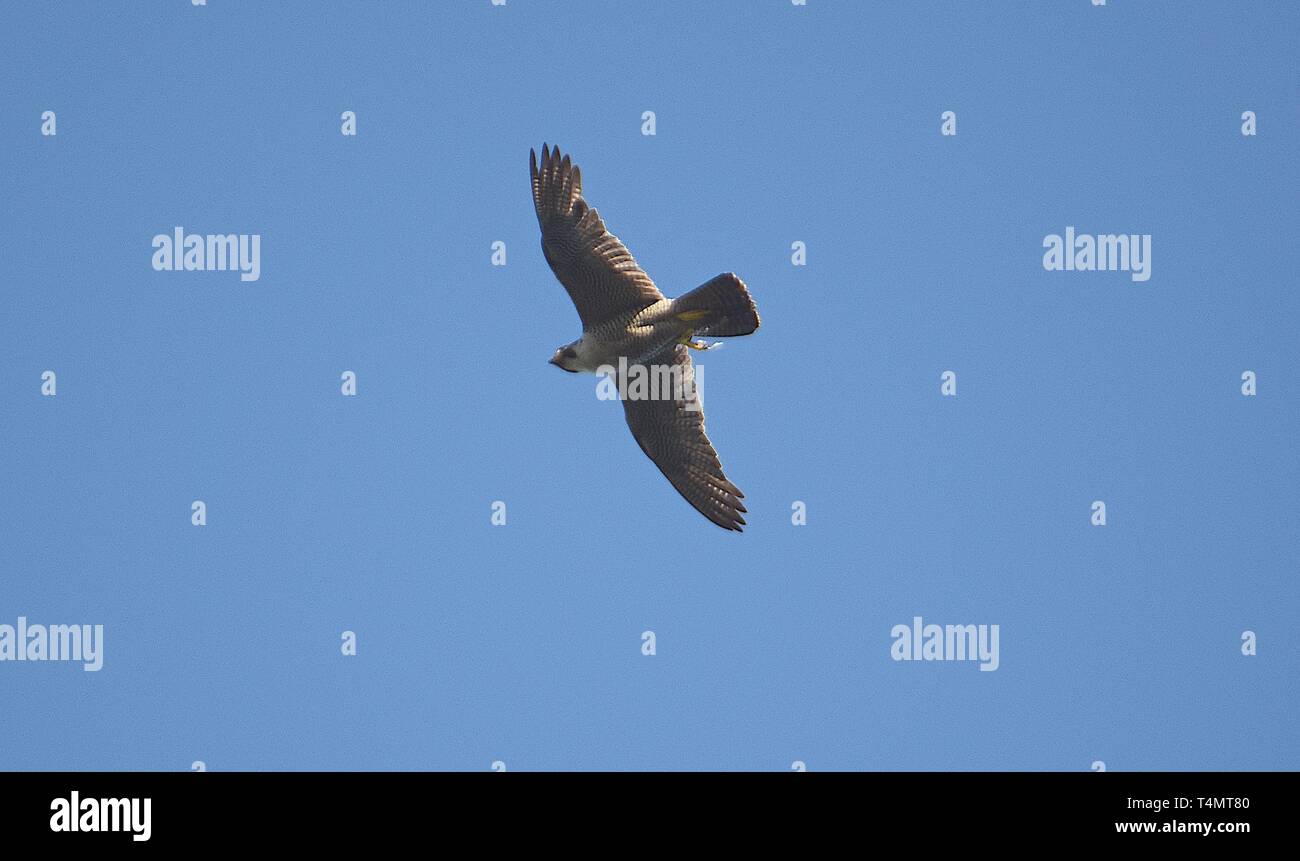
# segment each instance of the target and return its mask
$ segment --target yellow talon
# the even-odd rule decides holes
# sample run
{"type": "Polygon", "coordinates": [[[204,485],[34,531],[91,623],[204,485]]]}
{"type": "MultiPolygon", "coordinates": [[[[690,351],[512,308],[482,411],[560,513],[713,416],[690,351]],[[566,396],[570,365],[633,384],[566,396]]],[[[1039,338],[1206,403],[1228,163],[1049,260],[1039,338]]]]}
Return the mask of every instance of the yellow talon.
{"type": "Polygon", "coordinates": [[[684,345],[691,349],[698,350],[707,350],[711,347],[708,343],[694,340],[694,331],[688,330],[677,339],[677,343],[684,345]]]}

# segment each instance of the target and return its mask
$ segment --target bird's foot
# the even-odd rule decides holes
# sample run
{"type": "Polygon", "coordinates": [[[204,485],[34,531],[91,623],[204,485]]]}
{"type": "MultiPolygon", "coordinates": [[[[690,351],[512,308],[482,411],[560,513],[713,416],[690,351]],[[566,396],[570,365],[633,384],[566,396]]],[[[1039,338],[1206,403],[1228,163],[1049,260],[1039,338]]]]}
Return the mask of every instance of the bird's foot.
{"type": "Polygon", "coordinates": [[[723,346],[722,342],[707,343],[702,341],[687,340],[685,343],[688,348],[701,351],[705,351],[717,348],[723,346]]]}

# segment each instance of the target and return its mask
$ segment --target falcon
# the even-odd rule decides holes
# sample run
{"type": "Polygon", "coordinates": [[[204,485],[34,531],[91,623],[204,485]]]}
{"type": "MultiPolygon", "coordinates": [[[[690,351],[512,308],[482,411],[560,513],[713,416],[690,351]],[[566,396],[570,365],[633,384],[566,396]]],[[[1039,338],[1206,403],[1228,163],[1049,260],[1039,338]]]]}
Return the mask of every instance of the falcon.
{"type": "Polygon", "coordinates": [[[531,185],[545,259],[577,309],[582,327],[581,338],[557,349],[549,362],[568,372],[595,372],[604,367],[618,368],[620,394],[626,392],[627,367],[671,371],[679,384],[671,397],[645,398],[622,397],[627,424],[641,449],[688,502],[713,523],[727,530],[743,531],[743,494],[724,474],[720,460],[705,431],[704,418],[695,387],[691,351],[714,347],[695,338],[751,335],[760,325],[759,315],[744,282],[733,273],[723,273],[675,299],[666,298],[582,196],[581,173],[570,157],[544,145],[539,164],[535,150],[530,152],[531,185]]]}

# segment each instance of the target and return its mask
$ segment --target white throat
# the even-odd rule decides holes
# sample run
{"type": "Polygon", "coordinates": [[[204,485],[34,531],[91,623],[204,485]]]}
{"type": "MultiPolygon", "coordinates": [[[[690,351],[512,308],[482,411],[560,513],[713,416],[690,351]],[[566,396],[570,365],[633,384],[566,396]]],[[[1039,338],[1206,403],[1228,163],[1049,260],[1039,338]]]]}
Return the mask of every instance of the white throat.
{"type": "Polygon", "coordinates": [[[582,372],[595,373],[598,368],[607,362],[607,358],[602,356],[599,346],[589,334],[585,333],[573,346],[576,354],[576,358],[569,360],[569,366],[582,372]]]}

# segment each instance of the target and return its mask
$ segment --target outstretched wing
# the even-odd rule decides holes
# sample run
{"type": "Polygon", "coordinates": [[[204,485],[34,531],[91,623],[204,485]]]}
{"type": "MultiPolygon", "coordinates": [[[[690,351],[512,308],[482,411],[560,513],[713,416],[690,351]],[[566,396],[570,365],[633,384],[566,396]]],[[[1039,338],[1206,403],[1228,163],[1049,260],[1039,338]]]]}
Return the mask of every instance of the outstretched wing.
{"type": "Polygon", "coordinates": [[[568,157],[544,145],[539,168],[535,151],[530,151],[530,165],[533,197],[542,237],[541,242],[545,258],[577,308],[584,331],[620,313],[639,310],[664,297],[618,238],[609,233],[596,210],[589,207],[581,195],[581,173],[568,157]]]}
{"type": "Polygon", "coordinates": [[[674,390],[675,397],[652,400],[624,399],[625,417],[633,435],[642,449],[687,501],[710,520],[725,529],[741,531],[745,521],[741,516],[747,510],[742,503],[743,493],[725,477],[720,461],[705,431],[703,412],[694,387],[694,372],[689,349],[683,345],[671,345],[646,362],[647,366],[669,366],[679,368],[679,388],[674,390]]]}

